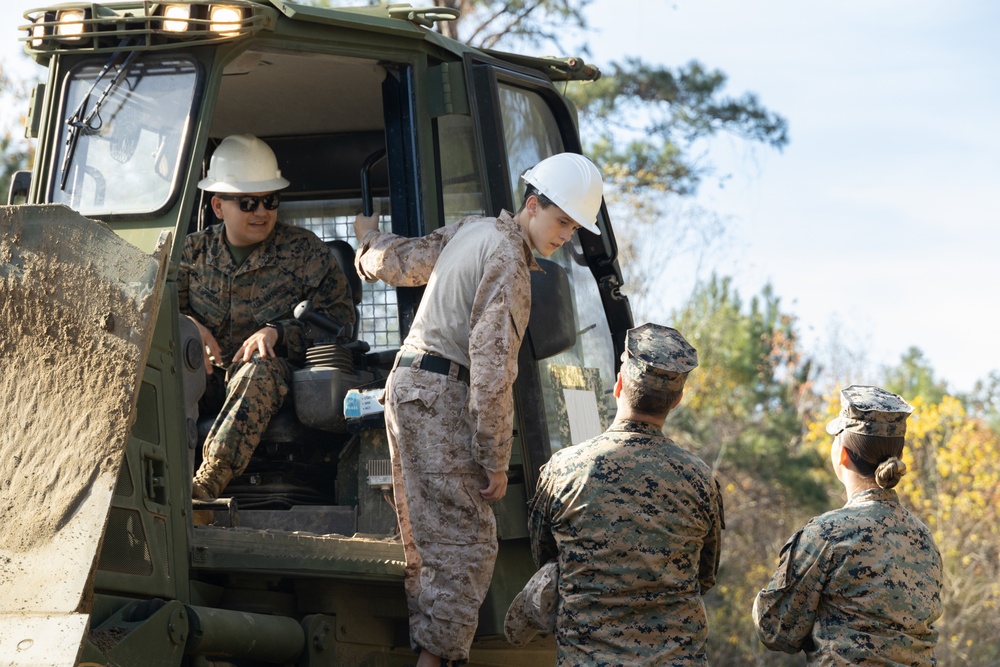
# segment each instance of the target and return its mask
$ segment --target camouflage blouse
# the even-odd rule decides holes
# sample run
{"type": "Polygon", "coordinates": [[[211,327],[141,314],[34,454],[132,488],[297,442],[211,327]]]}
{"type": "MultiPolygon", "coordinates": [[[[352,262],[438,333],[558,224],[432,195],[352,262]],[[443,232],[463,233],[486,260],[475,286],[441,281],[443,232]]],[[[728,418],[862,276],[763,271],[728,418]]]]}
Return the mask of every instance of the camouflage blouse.
{"type": "Polygon", "coordinates": [[[884,665],[935,666],[933,651],[938,635],[932,624],[942,613],[940,594],[942,583],[941,559],[929,529],[900,504],[895,490],[873,489],[856,493],[843,508],[818,516],[793,535],[782,548],[779,567],[766,588],[758,593],[752,610],[758,637],[770,649],[793,653],[805,651],[808,664],[829,666],[884,665]]]}
{"type": "Polygon", "coordinates": [[[559,597],[556,635],[560,665],[705,665],[706,661],[707,617],[701,596],[715,585],[724,523],[721,493],[709,467],[699,457],[675,444],[653,424],[619,420],[605,433],[589,441],[556,452],[542,470],[535,497],[530,504],[529,526],[533,555],[539,565],[556,557],[559,565],[559,597]]]}
{"type": "Polygon", "coordinates": [[[354,323],[355,315],[347,281],[343,272],[327,246],[311,231],[277,222],[273,231],[241,265],[237,266],[225,242],[224,227],[221,223],[187,236],[177,276],[179,306],[181,313],[193,316],[211,331],[220,346],[223,357],[228,362],[248,337],[268,323],[275,322],[282,325],[287,356],[291,361],[302,363],[308,345],[303,324],[294,318],[293,311],[299,302],[310,298],[315,310],[341,325],[354,323]]]}

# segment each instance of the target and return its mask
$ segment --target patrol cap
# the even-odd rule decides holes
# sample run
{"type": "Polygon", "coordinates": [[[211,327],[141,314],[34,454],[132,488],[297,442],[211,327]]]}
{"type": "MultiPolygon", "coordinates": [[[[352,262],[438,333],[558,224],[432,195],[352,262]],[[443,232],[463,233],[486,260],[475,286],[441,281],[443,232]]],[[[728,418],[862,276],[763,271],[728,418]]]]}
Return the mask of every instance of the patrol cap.
{"type": "Polygon", "coordinates": [[[904,436],[906,431],[906,420],[914,408],[899,396],[878,387],[868,386],[852,385],[841,391],[841,411],[839,416],[828,423],[826,429],[829,434],[836,435],[845,430],[863,435],[890,437],[904,436]]]}
{"type": "Polygon", "coordinates": [[[654,390],[665,391],[677,391],[683,388],[688,373],[698,365],[697,352],[677,330],[657,324],[647,323],[629,330],[626,335],[625,350],[622,355],[622,374],[654,390]]]}

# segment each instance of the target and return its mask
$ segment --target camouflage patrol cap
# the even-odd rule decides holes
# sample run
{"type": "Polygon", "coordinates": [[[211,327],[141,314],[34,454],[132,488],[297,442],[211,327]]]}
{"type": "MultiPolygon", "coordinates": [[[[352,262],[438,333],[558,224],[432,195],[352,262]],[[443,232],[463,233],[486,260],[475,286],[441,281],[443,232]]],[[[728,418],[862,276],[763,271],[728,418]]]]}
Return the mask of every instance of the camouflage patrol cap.
{"type": "Polygon", "coordinates": [[[655,390],[664,390],[677,391],[683,388],[688,373],[698,365],[697,352],[676,329],[654,324],[648,323],[629,330],[626,335],[625,350],[622,355],[622,373],[634,381],[655,390]]]}
{"type": "Polygon", "coordinates": [[[890,437],[904,436],[906,431],[906,420],[914,408],[899,396],[878,387],[852,385],[841,391],[842,408],[839,416],[831,421],[826,428],[829,434],[836,435],[845,430],[863,435],[890,437]]]}

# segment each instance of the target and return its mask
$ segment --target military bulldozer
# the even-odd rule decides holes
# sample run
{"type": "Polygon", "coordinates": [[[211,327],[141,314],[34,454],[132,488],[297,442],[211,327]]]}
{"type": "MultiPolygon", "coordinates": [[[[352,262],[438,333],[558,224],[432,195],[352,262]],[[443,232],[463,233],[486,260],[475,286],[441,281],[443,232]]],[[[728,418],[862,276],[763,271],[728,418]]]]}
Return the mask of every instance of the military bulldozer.
{"type": "MultiPolygon", "coordinates": [[[[399,5],[328,10],[277,0],[129,0],[122,2],[71,2],[25,12],[24,50],[49,72],[32,97],[26,132],[38,140],[34,169],[15,175],[0,226],[0,665],[92,666],[327,665],[402,666],[413,662],[403,588],[404,559],[393,509],[384,423],[373,400],[414,317],[421,290],[360,283],[353,271],[353,215],[378,209],[388,231],[416,237],[468,215],[517,210],[522,172],[551,153],[581,150],[574,109],[558,88],[565,81],[598,78],[599,72],[578,59],[542,58],[472,48],[439,35],[434,25],[456,18],[452,10],[399,5]],[[273,148],[290,187],[283,192],[279,220],[310,229],[328,243],[350,281],[359,321],[349,344],[330,344],[305,303],[299,309],[316,342],[247,468],[216,501],[192,501],[191,479],[212,414],[202,401],[206,375],[198,330],[179,312],[175,276],[185,236],[217,222],[198,183],[222,137],[246,133],[261,137],[273,148]]],[[[582,231],[532,278],[533,305],[515,387],[515,436],[507,497],[495,505],[500,549],[493,582],[481,613],[470,665],[551,665],[555,653],[551,636],[515,650],[503,637],[503,617],[510,602],[534,570],[527,536],[526,509],[540,467],[553,451],[601,432],[614,414],[613,385],[625,332],[632,324],[610,221],[602,206],[599,236],[582,231]]]]}

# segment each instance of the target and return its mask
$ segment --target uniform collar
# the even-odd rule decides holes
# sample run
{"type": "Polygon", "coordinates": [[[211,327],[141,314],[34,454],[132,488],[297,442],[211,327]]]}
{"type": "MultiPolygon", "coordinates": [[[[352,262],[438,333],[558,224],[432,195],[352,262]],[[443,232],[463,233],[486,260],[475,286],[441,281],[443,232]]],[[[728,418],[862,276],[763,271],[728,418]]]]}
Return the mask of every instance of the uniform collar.
{"type": "Polygon", "coordinates": [[[656,425],[646,422],[635,421],[631,420],[622,419],[614,421],[608,431],[624,431],[636,433],[641,433],[649,435],[662,435],[662,428],[656,425]]]}
{"type": "Polygon", "coordinates": [[[875,488],[873,489],[868,489],[855,493],[846,503],[845,507],[855,506],[867,502],[898,502],[898,493],[893,489],[889,489],[875,488]]]}
{"type": "Polygon", "coordinates": [[[544,272],[536,260],[531,250],[530,244],[522,228],[514,219],[512,214],[506,210],[502,210],[498,218],[498,227],[512,239],[521,241],[526,262],[529,270],[544,272]]]}
{"type": "Polygon", "coordinates": [[[228,248],[225,237],[225,225],[221,222],[209,228],[210,240],[207,251],[207,263],[228,274],[242,273],[274,264],[274,259],[276,255],[276,239],[279,227],[282,223],[278,221],[270,234],[238,268],[228,248]]]}

